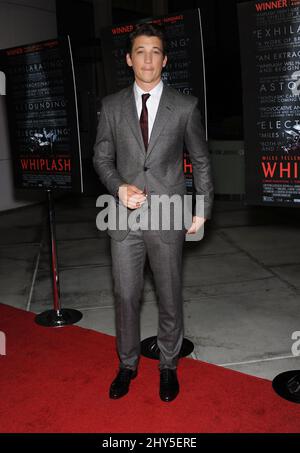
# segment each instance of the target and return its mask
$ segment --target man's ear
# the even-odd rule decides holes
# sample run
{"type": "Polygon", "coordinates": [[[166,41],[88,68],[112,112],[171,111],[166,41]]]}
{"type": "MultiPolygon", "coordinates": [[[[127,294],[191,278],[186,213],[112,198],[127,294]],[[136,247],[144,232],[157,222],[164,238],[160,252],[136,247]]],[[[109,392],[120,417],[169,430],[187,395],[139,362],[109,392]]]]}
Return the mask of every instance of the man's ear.
{"type": "Polygon", "coordinates": [[[167,59],[168,59],[166,55],[163,60],[163,67],[165,67],[167,63],[167,59]]]}
{"type": "Polygon", "coordinates": [[[133,65],[130,54],[128,52],[126,55],[126,61],[128,66],[132,67],[133,65]]]}

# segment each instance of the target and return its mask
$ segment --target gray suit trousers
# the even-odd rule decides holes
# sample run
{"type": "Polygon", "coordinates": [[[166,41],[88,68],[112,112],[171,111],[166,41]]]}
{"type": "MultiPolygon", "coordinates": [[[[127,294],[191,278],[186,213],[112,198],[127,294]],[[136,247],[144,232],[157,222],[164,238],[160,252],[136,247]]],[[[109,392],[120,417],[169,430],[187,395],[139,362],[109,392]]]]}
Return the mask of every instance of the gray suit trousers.
{"type": "Polygon", "coordinates": [[[144,268],[147,255],[153,275],[156,292],[158,298],[159,320],[157,338],[160,355],[159,368],[176,368],[183,338],[183,310],[182,287],[182,255],[185,236],[185,231],[178,231],[178,241],[171,243],[163,242],[158,231],[135,231],[131,230],[124,240],[120,241],[111,238],[112,272],[114,284],[114,290],[116,310],[116,321],[117,349],[120,361],[120,367],[135,369],[138,365],[140,353],[140,306],[144,283],[144,268]]]}

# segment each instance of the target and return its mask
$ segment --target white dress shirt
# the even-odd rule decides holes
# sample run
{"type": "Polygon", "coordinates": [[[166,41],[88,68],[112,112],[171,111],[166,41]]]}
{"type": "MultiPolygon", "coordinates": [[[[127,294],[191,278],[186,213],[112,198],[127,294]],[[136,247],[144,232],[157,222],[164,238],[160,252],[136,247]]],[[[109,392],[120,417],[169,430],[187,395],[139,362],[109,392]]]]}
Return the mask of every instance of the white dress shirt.
{"type": "Polygon", "coordinates": [[[150,140],[152,130],[157,112],[161,96],[163,89],[163,83],[161,80],[151,91],[147,92],[143,91],[137,84],[138,83],[134,82],[134,93],[136,105],[138,116],[139,119],[141,114],[142,108],[142,94],[150,93],[150,97],[148,99],[146,104],[148,112],[148,136],[150,140]]]}

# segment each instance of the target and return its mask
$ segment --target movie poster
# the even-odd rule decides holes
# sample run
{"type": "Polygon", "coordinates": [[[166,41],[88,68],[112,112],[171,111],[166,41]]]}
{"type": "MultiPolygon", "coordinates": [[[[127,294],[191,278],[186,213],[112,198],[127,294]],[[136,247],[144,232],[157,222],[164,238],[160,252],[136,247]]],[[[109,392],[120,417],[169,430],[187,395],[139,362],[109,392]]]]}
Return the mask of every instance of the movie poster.
{"type": "Polygon", "coordinates": [[[300,45],[300,0],[280,0],[272,1],[247,2],[238,6],[240,31],[241,53],[243,84],[244,118],[246,173],[246,196],[249,204],[277,206],[300,206],[300,45]]]}
{"type": "MultiPolygon", "coordinates": [[[[207,137],[206,87],[201,21],[200,10],[197,9],[156,19],[145,20],[146,23],[155,23],[164,26],[168,48],[168,62],[162,74],[162,80],[168,85],[187,95],[191,94],[195,96],[199,99],[199,107],[202,114],[202,123],[207,137]]],[[[126,64],[126,51],[128,35],[133,31],[135,23],[130,23],[102,30],[101,38],[106,82],[107,92],[110,93],[116,92],[134,82],[132,71],[126,64]]],[[[192,192],[192,165],[189,158],[188,150],[184,150],[184,169],[188,191],[192,192]]]]}
{"type": "Polygon", "coordinates": [[[13,157],[15,184],[17,188],[57,189],[78,192],[83,191],[79,129],[74,72],[70,42],[69,38],[58,40],[57,39],[0,51],[0,69],[6,74],[6,96],[8,112],[8,119],[13,157]]]}

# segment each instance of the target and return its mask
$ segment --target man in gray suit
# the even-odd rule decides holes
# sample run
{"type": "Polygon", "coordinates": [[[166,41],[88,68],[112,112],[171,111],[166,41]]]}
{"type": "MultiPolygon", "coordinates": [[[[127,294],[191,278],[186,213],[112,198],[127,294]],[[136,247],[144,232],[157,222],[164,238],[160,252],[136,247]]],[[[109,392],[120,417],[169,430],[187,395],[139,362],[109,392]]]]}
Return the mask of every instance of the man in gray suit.
{"type": "Polygon", "coordinates": [[[151,196],[179,194],[183,199],[186,189],[183,168],[183,148],[185,144],[189,152],[193,166],[194,186],[196,194],[204,196],[204,216],[194,216],[189,228],[175,229],[173,223],[167,231],[160,226],[157,230],[132,228],[109,230],[111,242],[112,267],[116,308],[117,349],[120,362],[118,373],[110,388],[110,398],[120,398],[128,392],[131,379],[136,378],[140,352],[140,301],[142,296],[145,260],[147,255],[153,275],[158,298],[159,322],[157,341],[160,352],[160,386],[159,391],[161,400],[167,402],[174,400],[179,392],[177,365],[183,338],[182,261],[183,246],[186,233],[193,236],[211,214],[213,191],[209,155],[196,99],[192,96],[186,96],[163,84],[161,73],[167,62],[164,34],[159,27],[143,23],[130,34],[130,48],[126,56],[127,64],[134,70],[135,84],[103,99],[93,158],[94,166],[102,182],[116,199],[116,204],[121,204],[127,213],[151,209],[151,196]]]}

